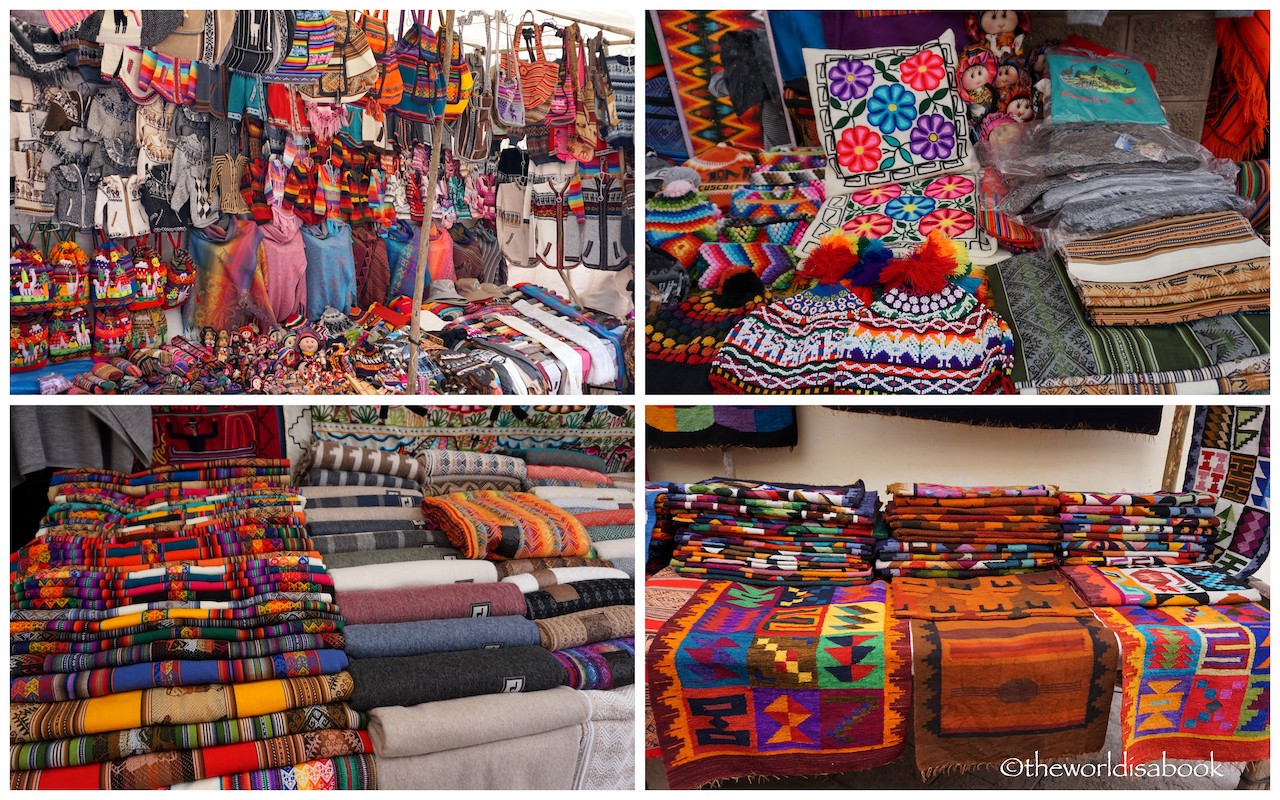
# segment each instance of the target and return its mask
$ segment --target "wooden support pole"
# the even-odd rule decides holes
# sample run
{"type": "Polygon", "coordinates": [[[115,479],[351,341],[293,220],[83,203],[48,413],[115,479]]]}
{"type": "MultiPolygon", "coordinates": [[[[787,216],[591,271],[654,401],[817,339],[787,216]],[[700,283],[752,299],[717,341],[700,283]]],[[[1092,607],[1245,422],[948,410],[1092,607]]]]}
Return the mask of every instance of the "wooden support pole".
{"type": "Polygon", "coordinates": [[[619,27],[605,24],[586,19],[566,15],[562,13],[543,10],[538,10],[538,13],[545,14],[554,18],[559,19],[566,20],[624,36],[630,37],[630,43],[634,43],[634,31],[619,27]]]}
{"type": "MultiPolygon", "coordinates": [[[[443,151],[444,117],[442,113],[434,122],[433,141],[427,176],[428,182],[423,204],[423,223],[420,235],[412,304],[412,315],[410,323],[410,359],[408,367],[408,394],[417,394],[418,363],[420,351],[421,324],[420,315],[428,266],[428,256],[433,213],[437,195],[439,169],[443,151]]],[[[449,84],[454,36],[454,10],[448,10],[445,17],[446,40],[443,52],[442,67],[445,71],[445,87],[449,84]]]]}

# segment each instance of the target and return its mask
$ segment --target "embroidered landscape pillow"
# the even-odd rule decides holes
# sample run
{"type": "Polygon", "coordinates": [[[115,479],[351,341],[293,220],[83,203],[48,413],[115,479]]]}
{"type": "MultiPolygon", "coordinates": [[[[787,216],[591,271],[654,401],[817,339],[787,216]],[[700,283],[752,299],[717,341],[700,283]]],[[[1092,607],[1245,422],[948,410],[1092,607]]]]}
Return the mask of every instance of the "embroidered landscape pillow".
{"type": "Polygon", "coordinates": [[[822,237],[834,231],[842,230],[855,239],[862,236],[879,239],[898,255],[906,255],[919,246],[932,231],[939,230],[948,237],[964,244],[975,262],[982,263],[996,254],[998,242],[978,225],[977,179],[972,175],[947,175],[917,181],[886,184],[827,199],[796,250],[796,258],[801,258],[817,245],[822,237]]]}
{"type": "Polygon", "coordinates": [[[829,161],[825,177],[828,198],[879,185],[976,170],[976,165],[965,108],[954,87],[957,56],[953,33],[949,31],[925,45],[885,47],[859,51],[803,49],[819,133],[829,161]]]}

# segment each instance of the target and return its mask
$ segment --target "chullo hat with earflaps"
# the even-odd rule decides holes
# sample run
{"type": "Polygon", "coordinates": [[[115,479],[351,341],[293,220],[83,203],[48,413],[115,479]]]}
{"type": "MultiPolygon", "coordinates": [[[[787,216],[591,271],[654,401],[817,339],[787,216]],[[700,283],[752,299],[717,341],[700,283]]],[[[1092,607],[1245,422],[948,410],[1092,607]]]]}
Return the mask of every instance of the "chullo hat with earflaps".
{"type": "Polygon", "coordinates": [[[801,273],[818,279],[818,286],[752,312],[730,332],[713,361],[710,380],[717,391],[733,393],[882,393],[927,394],[1004,393],[1013,388],[1007,374],[1012,364],[1013,342],[1007,324],[956,281],[971,278],[966,250],[940,234],[933,234],[910,257],[894,260],[879,241],[860,240],[856,249],[839,233],[823,240],[801,267],[801,273]],[[866,303],[857,287],[880,283],[886,289],[880,298],[866,303]]]}

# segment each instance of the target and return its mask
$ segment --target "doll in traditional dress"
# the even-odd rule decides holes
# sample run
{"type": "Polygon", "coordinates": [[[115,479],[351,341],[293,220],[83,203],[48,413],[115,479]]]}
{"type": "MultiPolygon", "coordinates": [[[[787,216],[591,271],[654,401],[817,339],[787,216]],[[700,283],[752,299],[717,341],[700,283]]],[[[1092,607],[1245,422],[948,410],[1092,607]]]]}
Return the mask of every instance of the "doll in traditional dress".
{"type": "Polygon", "coordinates": [[[969,118],[975,122],[995,109],[997,101],[996,93],[993,83],[997,67],[995,59],[989,51],[983,47],[975,45],[967,48],[961,53],[958,66],[958,89],[961,97],[967,105],[969,118]]]}
{"type": "Polygon", "coordinates": [[[1023,85],[1014,87],[1002,94],[1000,102],[1000,112],[1007,114],[1022,123],[1027,123],[1034,119],[1034,110],[1030,87],[1023,85]]]}
{"type": "Polygon", "coordinates": [[[983,46],[998,58],[1010,55],[1020,57],[1024,55],[1023,45],[1031,27],[1028,12],[1006,11],[981,11],[969,13],[966,18],[966,29],[971,42],[983,46]]]}

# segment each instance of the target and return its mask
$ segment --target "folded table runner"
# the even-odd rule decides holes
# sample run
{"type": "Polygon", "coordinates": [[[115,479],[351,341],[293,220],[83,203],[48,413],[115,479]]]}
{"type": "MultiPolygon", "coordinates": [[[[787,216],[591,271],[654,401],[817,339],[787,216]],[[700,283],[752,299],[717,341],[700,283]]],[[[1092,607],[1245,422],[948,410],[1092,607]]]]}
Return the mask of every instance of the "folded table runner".
{"type": "Polygon", "coordinates": [[[905,747],[911,688],[907,622],[890,616],[886,604],[888,585],[880,580],[860,587],[756,587],[725,581],[708,581],[662,626],[649,647],[648,681],[658,737],[671,788],[686,789],[736,777],[831,773],[878,766],[895,761],[905,747]]]}
{"type": "Polygon", "coordinates": [[[558,556],[554,557],[519,559],[498,562],[494,565],[497,570],[499,577],[503,577],[562,567],[609,567],[613,565],[606,560],[576,556],[558,556]]]}
{"type": "Polygon", "coordinates": [[[104,696],[141,689],[214,684],[248,683],[255,681],[339,673],[347,667],[347,657],[343,651],[327,649],[289,652],[257,658],[223,661],[198,661],[176,660],[143,663],[78,672],[11,677],[11,703],[50,703],[104,696]]]}
{"type": "Polygon", "coordinates": [[[912,483],[893,483],[888,486],[886,491],[894,496],[896,503],[899,497],[913,497],[947,499],[1028,497],[1042,498],[1055,496],[1058,492],[1057,487],[1046,485],[1014,486],[992,486],[964,487],[934,484],[912,483]]]}
{"type": "Polygon", "coordinates": [[[633,684],[635,680],[635,646],[633,637],[626,637],[558,650],[552,653],[564,667],[567,675],[566,685],[579,690],[606,690],[633,684]]]}
{"type": "Polygon", "coordinates": [[[416,561],[442,560],[446,561],[462,559],[462,553],[451,546],[429,546],[383,550],[370,550],[330,554],[326,560],[331,569],[336,569],[363,566],[374,564],[383,564],[416,561]]]}
{"type": "Polygon", "coordinates": [[[1253,602],[1235,605],[1149,608],[1134,606],[1096,608],[1096,616],[1120,639],[1124,655],[1122,668],[1121,744],[1129,764],[1141,764],[1163,758],[1240,762],[1269,758],[1270,610],[1253,602]]]}
{"type": "Polygon", "coordinates": [[[339,603],[343,603],[343,595],[348,592],[399,589],[461,583],[493,583],[497,581],[497,573],[492,563],[478,560],[452,560],[448,561],[421,561],[387,564],[381,564],[335,569],[330,573],[334,581],[334,587],[339,603]]]}
{"type": "Polygon", "coordinates": [[[426,474],[422,464],[412,456],[382,450],[349,446],[323,441],[313,442],[311,454],[311,468],[318,469],[384,474],[421,483],[426,474]]]}
{"type": "Polygon", "coordinates": [[[315,536],[310,540],[314,549],[325,556],[340,553],[435,546],[449,546],[449,540],[443,531],[415,528],[404,528],[384,531],[365,531],[315,536]]]}
{"type": "Polygon", "coordinates": [[[1161,566],[1125,568],[1120,567],[1076,565],[1062,567],[1062,572],[1091,606],[1136,606],[1149,607],[1241,604],[1261,601],[1261,591],[1250,586],[1249,581],[1212,566],[1161,566]]]}
{"type": "Polygon", "coordinates": [[[341,596],[341,608],[348,625],[403,622],[418,620],[465,618],[488,616],[523,616],[526,612],[526,597],[518,588],[508,583],[459,583],[446,585],[409,587],[393,593],[377,590],[343,592],[341,596]]]}
{"type": "Polygon", "coordinates": [[[348,700],[354,689],[351,672],[345,671],[334,675],[302,677],[237,684],[138,690],[97,698],[50,703],[10,703],[11,744],[48,739],[57,739],[153,725],[211,722],[226,718],[267,714],[298,707],[348,700]]]}
{"type": "Polygon", "coordinates": [[[418,655],[430,653],[471,650],[493,650],[504,648],[541,645],[541,636],[538,626],[532,621],[521,616],[488,616],[475,618],[441,619],[362,625],[349,625],[345,630],[347,641],[347,654],[353,658],[371,658],[418,655]]]}
{"type": "Polygon", "coordinates": [[[417,481],[386,474],[321,468],[311,468],[307,475],[307,484],[315,486],[381,486],[416,490],[420,489],[417,481]]]}
{"type": "Polygon", "coordinates": [[[11,747],[11,770],[36,770],[112,761],[146,753],[188,750],[224,744],[255,741],[318,730],[333,729],[355,730],[367,727],[367,718],[340,702],[312,705],[257,716],[186,725],[158,725],[62,739],[25,743],[11,747]]]}
{"type": "Polygon", "coordinates": [[[541,645],[549,650],[558,650],[634,635],[634,624],[635,610],[634,605],[612,605],[534,621],[541,634],[541,645]]]}
{"type": "Polygon", "coordinates": [[[171,785],[170,789],[183,790],[370,790],[379,788],[376,757],[370,752],[314,760],[286,767],[262,769],[171,785]]]}
{"type": "Polygon", "coordinates": [[[483,695],[424,703],[410,707],[388,706],[373,709],[369,714],[369,734],[379,757],[392,758],[433,753],[518,738],[583,723],[589,719],[590,707],[581,693],[563,686],[531,692],[483,695]]]}
{"type": "Polygon", "coordinates": [[[111,762],[56,769],[11,772],[10,782],[13,789],[154,789],[193,779],[198,780],[257,769],[281,768],[316,759],[373,752],[368,732],[332,729],[308,732],[258,741],[213,746],[189,750],[142,754],[111,762]]]}
{"type": "Polygon", "coordinates": [[[226,661],[254,658],[301,650],[343,649],[345,640],[342,634],[298,634],[287,636],[239,642],[199,639],[167,640],[94,653],[40,654],[17,654],[10,657],[10,676],[79,672],[87,670],[180,659],[184,661],[226,661]]]}
{"type": "Polygon", "coordinates": [[[571,515],[544,500],[528,493],[483,491],[458,493],[426,498],[422,502],[423,513],[432,525],[445,531],[453,544],[468,558],[491,558],[498,560],[556,556],[585,556],[591,547],[584,525],[571,515]]]}
{"type": "Polygon", "coordinates": [[[427,702],[486,694],[536,691],[562,685],[565,679],[564,667],[543,647],[529,647],[437,653],[415,656],[351,660],[350,673],[355,686],[349,702],[358,711],[393,705],[410,706],[427,702]]]}

